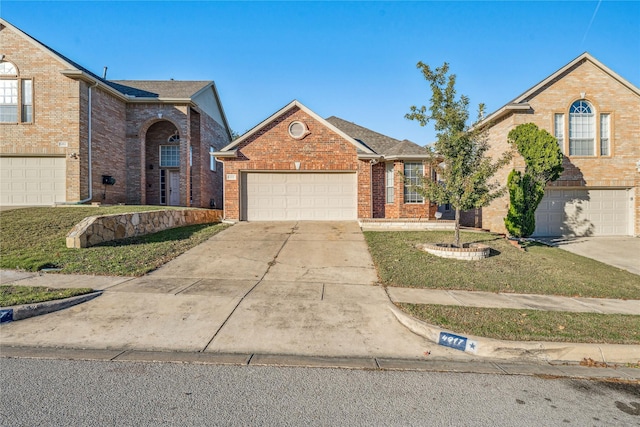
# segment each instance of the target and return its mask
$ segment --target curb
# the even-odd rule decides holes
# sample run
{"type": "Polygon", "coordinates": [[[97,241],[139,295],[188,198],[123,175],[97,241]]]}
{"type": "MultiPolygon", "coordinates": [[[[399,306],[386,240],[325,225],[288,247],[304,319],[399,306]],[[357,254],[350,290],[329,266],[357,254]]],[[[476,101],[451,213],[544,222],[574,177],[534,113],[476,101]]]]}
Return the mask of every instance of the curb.
{"type": "Polygon", "coordinates": [[[68,308],[93,299],[101,295],[104,292],[100,290],[85,294],[68,298],[48,301],[37,303],[20,305],[0,308],[0,323],[2,323],[24,319],[57,311],[68,308]]]}
{"type": "Polygon", "coordinates": [[[400,323],[414,333],[434,343],[471,353],[477,356],[494,359],[509,360],[517,359],[522,361],[537,362],[578,362],[588,359],[605,363],[638,363],[640,359],[640,345],[600,344],[552,342],[524,342],[500,340],[474,336],[461,336],[451,332],[417,319],[407,314],[390,302],[390,309],[400,323]]]}
{"type": "Polygon", "coordinates": [[[126,349],[83,349],[39,347],[9,347],[3,346],[0,352],[0,359],[37,359],[91,361],[130,363],[140,362],[147,363],[173,363],[226,366],[309,368],[319,368],[361,370],[382,372],[387,371],[442,372],[522,376],[536,376],[549,379],[564,378],[629,382],[634,383],[640,381],[640,369],[625,367],[593,367],[581,366],[571,363],[556,364],[538,363],[523,364],[523,363],[495,360],[467,361],[453,361],[445,359],[402,359],[378,357],[325,357],[279,354],[237,353],[239,354],[178,351],[153,351],[126,349]]]}

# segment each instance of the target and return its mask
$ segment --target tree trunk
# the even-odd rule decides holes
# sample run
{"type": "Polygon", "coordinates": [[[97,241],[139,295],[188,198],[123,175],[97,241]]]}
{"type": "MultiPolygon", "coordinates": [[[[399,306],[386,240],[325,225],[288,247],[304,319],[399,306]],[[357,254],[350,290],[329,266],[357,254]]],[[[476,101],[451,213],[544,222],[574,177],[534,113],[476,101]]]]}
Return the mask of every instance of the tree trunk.
{"type": "Polygon", "coordinates": [[[460,209],[456,208],[455,211],[455,224],[454,239],[454,243],[453,243],[455,247],[460,247],[460,209]]]}

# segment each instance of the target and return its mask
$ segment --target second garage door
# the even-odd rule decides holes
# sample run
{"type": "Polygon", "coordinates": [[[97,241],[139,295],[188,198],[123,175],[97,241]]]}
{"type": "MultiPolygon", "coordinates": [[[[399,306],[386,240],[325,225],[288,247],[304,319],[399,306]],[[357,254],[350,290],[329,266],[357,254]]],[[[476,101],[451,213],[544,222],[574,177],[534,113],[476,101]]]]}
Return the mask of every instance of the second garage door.
{"type": "Polygon", "coordinates": [[[536,228],[534,236],[594,236],[629,235],[631,220],[629,191],[625,189],[552,189],[547,191],[536,211],[536,228]]]}
{"type": "Polygon", "coordinates": [[[355,173],[243,173],[242,178],[242,219],[252,221],[307,220],[357,220],[357,185],[355,173]]]}
{"type": "Polygon", "coordinates": [[[66,175],[66,161],[64,157],[0,157],[0,205],[50,205],[57,202],[64,202],[66,191],[65,183],[66,175]]]}

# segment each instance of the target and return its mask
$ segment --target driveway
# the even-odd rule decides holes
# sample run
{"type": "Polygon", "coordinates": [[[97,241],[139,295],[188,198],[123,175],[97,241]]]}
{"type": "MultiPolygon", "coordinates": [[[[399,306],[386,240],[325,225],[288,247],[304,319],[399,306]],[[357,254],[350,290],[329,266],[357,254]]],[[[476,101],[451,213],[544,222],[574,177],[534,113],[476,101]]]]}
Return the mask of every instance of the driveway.
{"type": "Polygon", "coordinates": [[[628,237],[581,237],[577,238],[549,238],[544,240],[550,242],[567,251],[602,262],[631,272],[640,275],[640,238],[628,237]]]}
{"type": "MultiPolygon", "coordinates": [[[[356,222],[258,222],[236,224],[146,276],[133,279],[116,278],[102,282],[105,293],[99,298],[72,308],[2,326],[2,345],[30,345],[75,348],[200,351],[226,353],[290,354],[311,356],[364,356],[418,358],[428,349],[434,354],[468,356],[444,347],[434,346],[400,325],[391,312],[384,288],[376,285],[377,275],[361,231],[356,222]]],[[[90,285],[92,278],[65,282],[75,286],[90,285]]]]}

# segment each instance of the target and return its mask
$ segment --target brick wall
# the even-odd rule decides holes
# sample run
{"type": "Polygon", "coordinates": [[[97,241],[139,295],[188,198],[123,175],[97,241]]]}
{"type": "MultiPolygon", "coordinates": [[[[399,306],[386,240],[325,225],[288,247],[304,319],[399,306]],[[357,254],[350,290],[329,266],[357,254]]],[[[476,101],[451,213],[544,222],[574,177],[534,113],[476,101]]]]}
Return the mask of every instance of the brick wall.
{"type": "Polygon", "coordinates": [[[127,175],[125,166],[126,162],[126,103],[98,88],[92,88],[92,165],[93,201],[111,204],[126,202],[127,175]],[[102,184],[102,175],[112,176],[116,181],[114,186],[102,184]]]}
{"type": "MultiPolygon", "coordinates": [[[[640,234],[640,205],[638,200],[640,181],[640,175],[636,169],[636,163],[640,158],[640,121],[637,116],[640,109],[640,97],[589,61],[583,61],[533,94],[526,100],[532,107],[531,112],[513,113],[494,124],[490,131],[491,154],[498,155],[508,149],[507,138],[508,132],[520,124],[531,122],[553,134],[554,130],[554,113],[565,113],[565,153],[568,153],[568,120],[569,108],[574,101],[585,98],[595,107],[596,127],[596,138],[599,139],[599,113],[609,113],[611,132],[610,138],[611,156],[600,156],[596,146],[596,155],[591,157],[565,156],[563,164],[565,170],[559,180],[551,184],[552,187],[577,187],[634,188],[635,235],[640,234]]],[[[494,201],[489,207],[483,208],[482,217],[482,226],[498,232],[506,232],[503,219],[506,215],[509,201],[508,194],[494,201]]],[[[497,175],[500,182],[506,184],[508,174],[514,168],[523,168],[525,162],[517,155],[511,165],[502,169],[497,175]]]]}
{"type": "Polygon", "coordinates": [[[60,72],[68,67],[9,28],[0,26],[0,44],[4,60],[13,63],[18,70],[19,79],[33,79],[33,122],[17,124],[0,123],[0,154],[14,154],[56,156],[66,157],[67,201],[80,200],[80,162],[76,159],[70,159],[69,154],[80,152],[80,83],[63,76],[60,72]]]}
{"type": "Polygon", "coordinates": [[[241,172],[249,170],[274,171],[296,171],[295,162],[300,162],[300,171],[357,171],[359,192],[358,199],[358,215],[370,216],[370,192],[366,190],[370,186],[369,161],[358,161],[355,146],[314,119],[301,110],[295,107],[275,119],[238,146],[238,158],[223,159],[225,175],[236,174],[236,180],[225,180],[225,198],[224,203],[225,217],[229,219],[240,219],[240,198],[239,185],[241,172]],[[299,141],[288,134],[288,125],[295,120],[305,123],[311,133],[299,141]]]}

